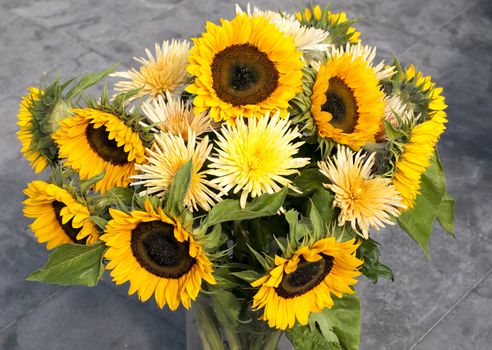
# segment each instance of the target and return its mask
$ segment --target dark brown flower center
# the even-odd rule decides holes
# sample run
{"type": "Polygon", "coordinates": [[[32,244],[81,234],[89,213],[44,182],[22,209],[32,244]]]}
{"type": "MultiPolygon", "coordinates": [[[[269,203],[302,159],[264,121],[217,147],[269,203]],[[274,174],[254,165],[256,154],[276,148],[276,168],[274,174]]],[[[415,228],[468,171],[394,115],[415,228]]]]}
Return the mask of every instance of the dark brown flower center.
{"type": "Polygon", "coordinates": [[[284,275],[283,279],[279,286],[276,289],[277,294],[281,297],[286,298],[291,298],[302,295],[313,289],[322,282],[332,269],[334,258],[331,256],[321,254],[323,258],[315,262],[308,262],[301,258],[301,260],[296,269],[293,273],[284,275]]]}
{"type": "Polygon", "coordinates": [[[107,162],[117,165],[123,165],[128,163],[128,153],[124,151],[124,146],[118,146],[116,140],[109,140],[109,133],[103,125],[97,128],[94,128],[94,124],[90,123],[87,127],[86,132],[86,136],[89,144],[93,151],[99,156],[107,162]]]}
{"type": "Polygon", "coordinates": [[[177,279],[189,272],[195,263],[195,259],[189,255],[189,242],[178,242],[174,236],[174,226],[160,221],[153,221],[149,222],[141,222],[132,230],[131,243],[132,252],[140,265],[153,274],[164,278],[177,279]]]}
{"type": "Polygon", "coordinates": [[[326,102],[321,106],[322,111],[329,112],[332,116],[330,122],[334,127],[342,129],[346,133],[350,133],[354,131],[358,118],[357,104],[352,90],[339,78],[336,77],[329,80],[329,86],[326,92],[326,102]]]}
{"type": "Polygon", "coordinates": [[[63,203],[58,201],[55,201],[51,203],[57,220],[59,224],[62,228],[67,236],[72,240],[72,242],[79,244],[84,244],[85,246],[88,237],[86,237],[80,240],[77,240],[77,236],[81,229],[82,228],[73,228],[72,223],[72,219],[67,222],[64,224],[62,223],[61,210],[67,206],[63,203]]]}
{"type": "Polygon", "coordinates": [[[216,54],[214,58],[211,66],[213,82],[213,87],[218,97],[222,100],[236,106],[259,103],[267,99],[276,89],[278,85],[279,73],[275,67],[274,63],[268,58],[268,55],[249,44],[242,44],[230,46],[216,54]]]}

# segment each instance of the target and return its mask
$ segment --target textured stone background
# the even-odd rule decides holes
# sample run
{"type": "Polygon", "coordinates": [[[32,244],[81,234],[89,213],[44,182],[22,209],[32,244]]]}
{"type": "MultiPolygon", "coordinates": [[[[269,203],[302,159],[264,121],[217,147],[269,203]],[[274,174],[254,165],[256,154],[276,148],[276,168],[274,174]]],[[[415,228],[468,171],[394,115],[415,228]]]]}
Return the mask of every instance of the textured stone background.
{"type": "MultiPolygon", "coordinates": [[[[414,242],[398,229],[386,230],[375,237],[382,242],[382,260],[393,268],[397,279],[394,283],[383,281],[374,286],[363,280],[358,287],[363,305],[362,349],[490,349],[492,341],[492,152],[490,147],[492,76],[492,0],[349,0],[332,2],[333,8],[360,19],[359,28],[366,43],[378,46],[381,57],[389,59],[395,53],[403,62],[416,64],[444,86],[449,108],[448,130],[439,145],[447,174],[450,192],[457,198],[456,239],[449,238],[438,226],[431,240],[432,262],[427,261],[414,242]]],[[[118,59],[125,68],[132,64],[131,56],[142,55],[145,47],[152,47],[154,42],[172,38],[184,38],[199,33],[206,18],[215,21],[220,17],[232,17],[234,2],[223,0],[42,0],[0,0],[0,116],[3,122],[0,132],[0,349],[183,349],[185,345],[185,314],[157,310],[152,302],[144,305],[126,296],[127,287],[116,288],[107,280],[95,288],[62,288],[26,282],[23,277],[43,264],[47,254],[34,240],[21,213],[22,189],[35,176],[20,155],[15,123],[19,97],[29,85],[39,82],[40,77],[53,77],[59,72],[67,76],[104,68],[118,59]]],[[[261,1],[263,7],[290,9],[298,6],[299,0],[280,1],[261,1]]]]}

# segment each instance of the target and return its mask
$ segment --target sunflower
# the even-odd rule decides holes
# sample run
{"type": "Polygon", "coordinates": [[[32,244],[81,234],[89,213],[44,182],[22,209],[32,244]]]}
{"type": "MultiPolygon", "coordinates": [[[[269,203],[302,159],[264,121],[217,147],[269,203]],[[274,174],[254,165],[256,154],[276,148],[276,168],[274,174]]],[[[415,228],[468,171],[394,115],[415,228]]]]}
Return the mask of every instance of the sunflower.
{"type": "Polygon", "coordinates": [[[338,218],[339,225],[343,226],[346,222],[350,222],[353,229],[357,232],[361,229],[363,237],[367,239],[369,228],[373,227],[378,230],[386,224],[394,224],[390,217],[398,217],[400,213],[399,209],[404,208],[401,197],[390,179],[372,175],[371,170],[373,166],[376,153],[372,153],[368,158],[360,151],[356,154],[346,147],[340,147],[335,157],[324,162],[318,163],[321,173],[329,179],[332,183],[323,185],[335,193],[333,207],[339,207],[341,211],[338,218]]]}
{"type": "Polygon", "coordinates": [[[162,46],[157,43],[155,45],[155,57],[148,49],[144,50],[149,58],[140,57],[135,59],[141,66],[139,70],[132,68],[128,71],[114,73],[109,76],[127,79],[116,83],[114,89],[120,92],[129,92],[139,88],[141,90],[130,98],[132,99],[147,96],[150,100],[164,94],[166,91],[175,92],[185,84],[189,76],[186,71],[187,62],[187,58],[190,46],[189,41],[181,41],[173,40],[163,42],[162,46]]]}
{"type": "Polygon", "coordinates": [[[66,158],[65,165],[69,166],[78,171],[81,179],[89,179],[105,171],[104,177],[95,184],[95,190],[104,193],[116,186],[127,186],[130,181],[129,177],[137,172],[133,165],[145,161],[144,146],[139,135],[128,126],[120,118],[113,114],[90,108],[72,110],[74,116],[66,119],[62,122],[60,127],[53,137],[60,149],[59,154],[60,158],[66,158]]]}
{"type": "Polygon", "coordinates": [[[306,8],[302,11],[297,12],[295,15],[298,21],[304,24],[328,31],[330,33],[329,40],[332,44],[340,45],[348,42],[352,43],[356,43],[360,42],[360,33],[354,27],[349,26],[354,21],[349,21],[345,12],[338,13],[334,13],[328,10],[328,8],[323,9],[318,5],[306,8]]]}
{"type": "Polygon", "coordinates": [[[302,91],[301,85],[303,61],[301,52],[296,49],[293,39],[287,36],[264,17],[251,18],[243,14],[236,17],[231,21],[222,20],[222,27],[209,22],[206,27],[207,31],[199,38],[194,39],[194,46],[190,52],[188,71],[197,79],[185,89],[195,95],[194,102],[197,113],[210,109],[210,114],[216,121],[229,120],[241,115],[247,117],[253,116],[260,117],[267,111],[280,111],[282,116],[287,116],[288,103],[298,92],[302,91]]]}
{"type": "Polygon", "coordinates": [[[323,43],[330,33],[324,30],[312,27],[304,26],[296,19],[294,15],[266,10],[268,11],[262,10],[257,7],[251,9],[249,2],[244,12],[237,3],[236,5],[236,14],[240,15],[244,13],[253,18],[258,17],[265,17],[269,22],[273,24],[282,32],[286,35],[292,38],[297,48],[302,51],[322,48],[327,45],[323,43]]]}
{"type": "Polygon", "coordinates": [[[310,113],[314,120],[319,138],[332,140],[337,143],[346,145],[355,150],[359,150],[367,142],[374,142],[384,114],[384,94],[381,90],[380,79],[392,74],[392,69],[386,69],[380,64],[373,68],[374,51],[367,47],[347,45],[345,49],[332,49],[326,62],[316,67],[317,73],[312,89],[310,113]]]}
{"type": "Polygon", "coordinates": [[[31,164],[32,168],[38,173],[45,169],[49,164],[47,159],[37,150],[33,146],[33,127],[32,123],[33,117],[33,105],[35,101],[39,101],[43,93],[43,91],[33,87],[29,87],[27,95],[23,96],[19,108],[17,126],[18,124],[20,130],[17,133],[18,138],[22,146],[21,150],[25,157],[31,164]]]}
{"type": "Polygon", "coordinates": [[[141,192],[141,195],[152,194],[162,195],[166,193],[171,185],[178,170],[191,159],[193,164],[192,176],[189,188],[184,200],[185,206],[192,210],[197,210],[199,206],[206,211],[210,210],[211,206],[220,200],[219,196],[209,188],[219,189],[206,178],[208,171],[200,171],[212,148],[207,135],[202,141],[197,142],[195,134],[189,130],[186,142],[181,135],[176,136],[169,133],[161,133],[155,136],[155,142],[152,149],[147,150],[148,155],[146,164],[137,164],[136,168],[140,173],[131,177],[137,181],[132,183],[133,186],[144,185],[147,189],[141,192]]]}
{"type": "Polygon", "coordinates": [[[110,274],[117,285],[130,281],[129,296],[137,292],[140,300],[146,301],[153,295],[160,308],[167,304],[171,310],[176,310],[181,302],[188,310],[191,300],[195,300],[200,290],[203,279],[211,284],[215,284],[215,280],[212,274],[212,265],[201,247],[179,222],[173,220],[166,215],[160,207],[156,212],[150,202],[145,201],[145,211],[133,211],[129,214],[115,209],[110,209],[111,220],[107,224],[105,233],[101,238],[108,248],[104,256],[108,260],[107,269],[112,270],[110,274]]]}
{"type": "Polygon", "coordinates": [[[278,112],[271,119],[268,114],[259,120],[253,119],[248,119],[247,124],[242,117],[236,119],[235,125],[223,125],[221,132],[218,136],[217,145],[219,149],[216,155],[208,159],[212,162],[209,166],[212,170],[208,173],[217,177],[210,181],[217,184],[227,192],[233,189],[233,194],[242,191],[240,199],[241,207],[245,207],[247,198],[250,194],[253,198],[265,193],[274,193],[280,191],[282,186],[287,186],[291,184],[291,180],[285,177],[294,174],[298,173],[298,168],[302,168],[310,162],[309,158],[294,158],[303,142],[292,142],[301,135],[297,128],[291,129],[288,119],[280,119],[278,112]]]}
{"type": "Polygon", "coordinates": [[[426,120],[416,126],[411,130],[408,142],[403,146],[403,150],[396,163],[396,170],[393,180],[394,185],[403,198],[403,202],[408,210],[414,206],[416,197],[419,193],[421,176],[430,164],[430,160],[440,136],[445,129],[445,124],[447,121],[445,98],[441,95],[443,89],[436,87],[432,81],[430,76],[425,76],[416,70],[412,64],[405,72],[404,77],[407,83],[419,89],[424,98],[427,102],[427,107],[425,113],[427,116],[426,120]]]}
{"type": "Polygon", "coordinates": [[[211,120],[205,112],[199,113],[195,113],[193,106],[184,102],[179,98],[175,98],[168,92],[166,92],[166,100],[162,96],[158,96],[154,100],[145,102],[142,107],[142,110],[150,122],[158,127],[161,131],[170,133],[176,136],[182,136],[186,141],[188,136],[188,130],[190,130],[197,136],[208,131],[212,130],[211,120]]]}
{"type": "Polygon", "coordinates": [[[264,312],[261,319],[268,321],[268,325],[282,330],[293,327],[297,320],[302,326],[307,324],[310,313],[316,313],[333,306],[332,293],[340,299],[345,294],[352,294],[356,292],[350,287],[358,282],[355,278],[360,275],[358,268],[364,263],[356,257],[355,253],[359,245],[354,239],[346,242],[337,242],[333,236],[316,241],[313,245],[300,247],[290,258],[275,257],[275,267],[264,276],[252,283],[252,287],[260,287],[253,299],[253,308],[257,310],[264,307],[264,312]]]}
{"type": "Polygon", "coordinates": [[[47,243],[47,249],[49,250],[65,243],[91,244],[99,240],[99,233],[93,222],[89,219],[91,214],[87,206],[76,199],[66,190],[53,184],[38,180],[30,183],[23,193],[28,197],[24,202],[24,216],[35,219],[33,223],[29,225],[39,243],[47,243]]]}

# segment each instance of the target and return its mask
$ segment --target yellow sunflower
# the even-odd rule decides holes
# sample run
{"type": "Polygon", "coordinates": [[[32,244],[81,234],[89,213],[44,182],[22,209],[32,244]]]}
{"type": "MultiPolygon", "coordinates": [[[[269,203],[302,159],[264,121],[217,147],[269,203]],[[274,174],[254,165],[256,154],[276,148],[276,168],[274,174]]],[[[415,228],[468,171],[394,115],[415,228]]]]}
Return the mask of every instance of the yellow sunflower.
{"type": "Polygon", "coordinates": [[[118,285],[130,281],[129,296],[137,292],[140,300],[146,301],[153,295],[160,308],[167,304],[171,310],[176,310],[181,302],[187,310],[191,305],[191,301],[195,300],[201,288],[202,279],[211,284],[215,284],[215,280],[212,274],[212,265],[201,247],[183,227],[180,223],[169,218],[160,207],[156,212],[150,202],[145,201],[145,211],[133,211],[129,214],[118,210],[110,209],[112,220],[108,222],[105,234],[100,238],[109,246],[104,256],[109,262],[106,268],[111,270],[113,281],[118,285]]]}
{"type": "Polygon", "coordinates": [[[249,194],[253,198],[265,193],[277,193],[282,187],[289,186],[292,182],[287,176],[298,173],[298,169],[303,167],[309,163],[310,159],[294,157],[303,143],[302,141],[295,142],[301,135],[296,127],[292,129],[288,119],[280,119],[278,113],[271,118],[268,114],[259,120],[249,119],[246,123],[243,118],[236,119],[235,125],[224,124],[217,142],[217,154],[209,158],[211,162],[209,174],[217,177],[210,182],[220,186],[226,192],[232,190],[234,194],[241,191],[240,204],[244,209],[249,194]]]}
{"type": "Polygon", "coordinates": [[[251,18],[242,13],[231,21],[223,20],[220,26],[207,22],[207,31],[199,38],[194,39],[194,46],[190,52],[188,72],[196,77],[194,82],[185,89],[195,95],[194,102],[197,113],[210,109],[210,115],[217,121],[228,120],[242,115],[260,117],[267,111],[280,111],[282,116],[286,116],[289,105],[289,100],[302,90],[301,85],[303,61],[301,52],[297,50],[292,38],[287,36],[264,17],[251,18]]]}
{"type": "Polygon", "coordinates": [[[252,283],[252,287],[260,287],[253,299],[253,308],[257,310],[264,308],[264,313],[260,319],[267,321],[269,326],[284,330],[288,328],[292,328],[297,320],[302,326],[307,324],[310,313],[316,313],[333,306],[332,293],[340,299],[345,294],[352,294],[356,292],[350,287],[358,282],[355,278],[360,275],[359,268],[363,262],[356,257],[355,253],[359,245],[354,239],[343,243],[337,242],[334,236],[320,240],[309,246],[300,247],[290,258],[275,257],[275,267],[266,275],[252,283]]]}
{"type": "Polygon", "coordinates": [[[312,90],[310,111],[315,123],[317,131],[319,137],[332,140],[337,143],[346,145],[355,150],[359,150],[367,142],[374,142],[380,126],[381,120],[384,116],[384,94],[381,90],[380,79],[384,74],[380,70],[381,65],[372,68],[373,55],[369,49],[358,46],[352,47],[348,45],[345,51],[334,49],[326,62],[320,65],[316,77],[312,90]]]}
{"type": "Polygon", "coordinates": [[[65,164],[78,171],[81,179],[88,179],[106,171],[103,179],[95,184],[95,190],[104,193],[116,186],[127,186],[130,182],[129,177],[137,173],[134,167],[135,163],[142,163],[145,159],[145,149],[138,133],[134,131],[122,120],[115,115],[91,108],[71,110],[74,116],[63,120],[60,127],[53,137],[60,149],[59,154],[60,158],[66,158],[65,164]]]}
{"type": "Polygon", "coordinates": [[[48,160],[37,150],[33,146],[33,127],[32,123],[33,115],[33,105],[35,101],[39,101],[43,93],[43,91],[33,87],[29,87],[27,95],[23,96],[19,108],[17,125],[19,126],[19,130],[17,133],[18,138],[22,146],[21,150],[25,157],[31,164],[32,168],[38,173],[45,169],[48,164],[48,160]]]}
{"type": "Polygon", "coordinates": [[[66,190],[53,184],[38,180],[30,183],[23,193],[28,197],[24,202],[24,216],[35,219],[30,226],[39,243],[47,243],[47,249],[52,249],[65,243],[91,244],[99,240],[99,232],[95,225],[89,218],[92,215],[86,205],[78,201],[66,190]]]}
{"type": "Polygon", "coordinates": [[[402,154],[400,155],[396,164],[396,171],[393,179],[393,183],[403,198],[403,202],[409,210],[413,207],[420,188],[420,178],[430,164],[430,160],[440,136],[445,129],[445,124],[447,120],[445,99],[441,94],[444,89],[436,87],[432,81],[430,76],[425,76],[416,70],[412,64],[406,71],[404,75],[406,81],[412,83],[423,92],[429,101],[427,114],[429,119],[417,125],[411,130],[408,143],[404,145],[402,154]]]}
{"type": "Polygon", "coordinates": [[[329,40],[334,44],[343,44],[347,41],[351,43],[356,43],[360,42],[360,33],[353,27],[351,27],[349,21],[345,12],[338,13],[334,13],[328,10],[328,8],[323,9],[318,5],[306,8],[302,11],[297,12],[295,15],[298,21],[304,24],[308,24],[321,29],[326,30],[330,33],[329,40]]]}
{"type": "Polygon", "coordinates": [[[386,224],[393,225],[392,217],[398,217],[400,213],[399,209],[404,208],[401,197],[390,179],[374,175],[371,171],[373,167],[376,153],[372,153],[368,158],[360,151],[356,154],[346,147],[340,147],[335,157],[326,161],[318,163],[321,173],[329,179],[332,183],[323,185],[335,193],[333,207],[339,207],[341,211],[338,218],[339,225],[343,226],[346,222],[350,222],[353,229],[357,232],[361,231],[362,236],[367,239],[369,235],[369,228],[372,227],[378,230],[386,224]]]}

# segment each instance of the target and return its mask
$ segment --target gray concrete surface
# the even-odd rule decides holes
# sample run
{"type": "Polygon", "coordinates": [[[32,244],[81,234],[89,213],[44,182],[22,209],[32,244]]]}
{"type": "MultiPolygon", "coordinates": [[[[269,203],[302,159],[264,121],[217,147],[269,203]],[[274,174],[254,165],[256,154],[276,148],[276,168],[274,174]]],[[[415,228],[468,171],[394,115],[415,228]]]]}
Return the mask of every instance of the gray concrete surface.
{"type": "MultiPolygon", "coordinates": [[[[451,239],[437,226],[431,241],[432,262],[427,261],[414,243],[398,229],[387,229],[376,236],[382,243],[382,260],[393,268],[396,278],[394,283],[382,281],[375,286],[363,280],[358,287],[363,306],[362,349],[426,349],[433,350],[490,349],[492,342],[492,164],[491,138],[492,126],[492,0],[349,0],[332,2],[333,7],[359,19],[364,42],[379,46],[381,57],[388,58],[395,53],[406,63],[415,63],[444,86],[449,108],[449,123],[447,132],[440,143],[441,156],[446,169],[450,192],[457,198],[456,239],[451,239]]],[[[222,0],[0,0],[0,117],[3,121],[0,136],[0,349],[183,349],[185,345],[185,314],[157,310],[153,303],[142,304],[126,295],[127,287],[118,288],[105,281],[95,288],[61,288],[23,281],[25,276],[44,262],[47,253],[35,243],[21,212],[22,190],[34,176],[21,156],[14,132],[19,97],[27,86],[37,83],[41,76],[55,76],[58,71],[66,76],[103,68],[118,60],[125,66],[132,65],[131,56],[143,54],[143,49],[165,39],[187,37],[200,31],[205,19],[216,21],[221,16],[230,17],[233,13],[233,2],[222,0]]],[[[288,9],[298,6],[299,0],[279,1],[257,1],[264,7],[288,9]]]]}

